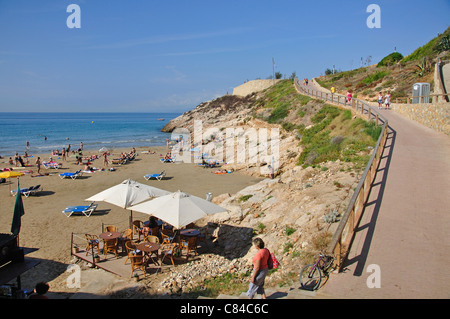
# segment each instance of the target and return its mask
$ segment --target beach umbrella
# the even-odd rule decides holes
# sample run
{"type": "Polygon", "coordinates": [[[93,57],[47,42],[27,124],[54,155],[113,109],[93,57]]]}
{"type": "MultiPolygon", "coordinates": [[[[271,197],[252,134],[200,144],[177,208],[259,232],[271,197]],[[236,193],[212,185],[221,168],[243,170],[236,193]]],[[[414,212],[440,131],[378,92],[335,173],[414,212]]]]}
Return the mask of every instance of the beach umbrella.
{"type": "Polygon", "coordinates": [[[16,177],[24,175],[24,173],[23,172],[11,171],[5,171],[0,173],[0,178],[7,178],[16,177]]]}
{"type": "Polygon", "coordinates": [[[227,210],[202,198],[179,191],[163,196],[130,207],[135,211],[155,216],[178,229],[180,229],[191,223],[208,215],[225,211],[227,210]]]}
{"type": "MultiPolygon", "coordinates": [[[[163,196],[171,193],[170,192],[151,186],[139,183],[133,180],[129,179],[119,184],[109,188],[101,192],[86,199],[86,201],[102,201],[110,203],[125,209],[128,209],[132,206],[155,197],[163,196]]],[[[131,212],[131,220],[132,218],[132,210],[131,212]]]]}
{"type": "Polygon", "coordinates": [[[24,175],[24,173],[23,172],[11,171],[5,171],[0,173],[0,178],[8,178],[10,182],[10,190],[11,192],[11,181],[10,181],[11,177],[18,177],[24,175]]]}
{"type": "Polygon", "coordinates": [[[22,198],[20,190],[19,181],[18,183],[15,204],[14,209],[13,218],[11,226],[11,232],[14,236],[18,236],[20,232],[21,224],[21,218],[24,214],[24,210],[22,198]]]}

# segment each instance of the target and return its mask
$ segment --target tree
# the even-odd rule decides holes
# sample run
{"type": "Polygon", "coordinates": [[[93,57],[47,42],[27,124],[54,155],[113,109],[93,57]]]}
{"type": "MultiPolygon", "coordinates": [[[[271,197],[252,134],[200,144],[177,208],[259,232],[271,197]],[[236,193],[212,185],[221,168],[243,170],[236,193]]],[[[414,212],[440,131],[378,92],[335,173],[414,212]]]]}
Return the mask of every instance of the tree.
{"type": "Polygon", "coordinates": [[[275,79],[282,79],[283,76],[281,72],[276,72],[275,75],[275,79]]]}

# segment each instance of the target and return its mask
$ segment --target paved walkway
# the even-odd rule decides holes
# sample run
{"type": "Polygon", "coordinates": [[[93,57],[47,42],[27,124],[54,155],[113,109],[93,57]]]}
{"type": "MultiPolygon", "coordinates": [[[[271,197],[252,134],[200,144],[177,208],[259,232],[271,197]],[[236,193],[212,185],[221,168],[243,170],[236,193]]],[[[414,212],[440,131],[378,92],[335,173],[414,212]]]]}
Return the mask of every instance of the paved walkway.
{"type": "Polygon", "coordinates": [[[361,221],[343,273],[331,275],[329,280],[320,291],[321,294],[346,298],[450,298],[450,137],[405,118],[391,110],[380,110],[389,121],[390,131],[381,162],[361,221]],[[380,288],[369,288],[366,281],[377,282],[372,280],[375,273],[369,265],[378,265],[380,288]]]}

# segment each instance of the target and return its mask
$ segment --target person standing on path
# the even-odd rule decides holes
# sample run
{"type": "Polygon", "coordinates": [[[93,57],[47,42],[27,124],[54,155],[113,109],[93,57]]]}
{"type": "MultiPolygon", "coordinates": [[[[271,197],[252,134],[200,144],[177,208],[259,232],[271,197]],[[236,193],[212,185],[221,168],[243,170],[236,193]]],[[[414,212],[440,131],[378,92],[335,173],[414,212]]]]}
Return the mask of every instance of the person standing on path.
{"type": "Polygon", "coordinates": [[[385,109],[389,109],[390,108],[391,100],[391,96],[389,91],[388,91],[385,97],[385,109]]]}
{"type": "Polygon", "coordinates": [[[264,288],[265,278],[268,273],[268,266],[267,262],[270,255],[268,249],[264,248],[265,244],[261,238],[255,238],[252,242],[254,247],[258,250],[257,254],[252,258],[254,268],[248,290],[246,294],[251,300],[256,293],[261,294],[263,299],[266,299],[266,296],[264,288]]]}
{"type": "Polygon", "coordinates": [[[383,105],[383,97],[382,92],[379,92],[378,101],[378,109],[381,109],[383,105]]]}
{"type": "Polygon", "coordinates": [[[348,101],[349,105],[350,103],[351,105],[352,95],[351,91],[348,91],[347,94],[346,105],[348,101]]]}

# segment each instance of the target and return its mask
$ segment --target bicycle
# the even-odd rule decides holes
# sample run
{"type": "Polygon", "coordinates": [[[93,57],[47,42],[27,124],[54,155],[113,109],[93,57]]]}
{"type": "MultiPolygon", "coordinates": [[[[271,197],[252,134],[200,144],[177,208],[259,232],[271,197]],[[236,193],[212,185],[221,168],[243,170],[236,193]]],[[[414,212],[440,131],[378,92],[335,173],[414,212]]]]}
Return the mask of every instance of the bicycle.
{"type": "Polygon", "coordinates": [[[320,253],[319,258],[315,263],[309,264],[303,267],[300,273],[300,282],[303,289],[312,291],[317,290],[320,286],[323,277],[328,276],[329,273],[333,266],[335,258],[331,256],[320,253]]]}

